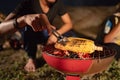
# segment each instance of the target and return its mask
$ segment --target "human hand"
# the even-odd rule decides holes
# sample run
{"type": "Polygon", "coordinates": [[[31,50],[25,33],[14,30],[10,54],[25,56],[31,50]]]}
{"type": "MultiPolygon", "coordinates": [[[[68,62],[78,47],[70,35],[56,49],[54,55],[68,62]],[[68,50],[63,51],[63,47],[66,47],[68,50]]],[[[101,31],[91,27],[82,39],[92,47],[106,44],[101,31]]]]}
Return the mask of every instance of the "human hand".
{"type": "Polygon", "coordinates": [[[56,28],[55,27],[49,23],[49,22],[46,15],[44,14],[29,14],[31,15],[26,15],[25,18],[25,23],[32,27],[32,28],[35,32],[45,30],[43,29],[47,29],[49,35],[53,34],[52,33],[52,30],[56,28]]]}
{"type": "Polygon", "coordinates": [[[32,28],[35,32],[43,30],[45,27],[44,28],[41,24],[40,17],[41,19],[41,14],[28,14],[30,15],[25,15],[25,19],[24,17],[25,20],[24,20],[26,24],[32,27],[32,28]]]}
{"type": "Polygon", "coordinates": [[[50,23],[49,25],[46,21],[45,23],[45,20],[42,18],[46,18],[47,20],[47,17],[43,17],[43,14],[32,14],[28,15],[25,15],[25,19],[24,17],[25,20],[24,20],[26,24],[32,27],[32,28],[35,32],[45,30],[43,29],[47,29],[48,33],[51,34],[52,32],[52,28],[54,28],[54,25],[53,27],[50,23]]]}
{"type": "Polygon", "coordinates": [[[47,44],[47,45],[56,43],[57,41],[57,39],[52,33],[48,39],[47,44]]]}
{"type": "Polygon", "coordinates": [[[47,28],[46,28],[48,32],[48,35],[51,35],[53,30],[57,28],[56,27],[51,25],[47,25],[47,28]]]}

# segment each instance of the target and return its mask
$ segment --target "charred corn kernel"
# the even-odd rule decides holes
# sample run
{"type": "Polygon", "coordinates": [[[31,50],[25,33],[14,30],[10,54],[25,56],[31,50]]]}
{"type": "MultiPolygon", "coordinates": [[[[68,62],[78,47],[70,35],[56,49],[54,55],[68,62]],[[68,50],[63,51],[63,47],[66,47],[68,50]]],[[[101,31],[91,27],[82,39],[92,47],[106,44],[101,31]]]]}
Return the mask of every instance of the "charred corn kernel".
{"type": "Polygon", "coordinates": [[[80,53],[80,52],[85,54],[86,53],[91,53],[95,51],[95,50],[99,50],[102,51],[102,47],[98,47],[94,45],[94,41],[87,39],[81,38],[77,38],[69,37],[68,40],[70,41],[66,42],[66,45],[61,45],[63,44],[57,43],[55,44],[55,48],[62,49],[60,50],[65,50],[74,51],[72,52],[80,53]]]}

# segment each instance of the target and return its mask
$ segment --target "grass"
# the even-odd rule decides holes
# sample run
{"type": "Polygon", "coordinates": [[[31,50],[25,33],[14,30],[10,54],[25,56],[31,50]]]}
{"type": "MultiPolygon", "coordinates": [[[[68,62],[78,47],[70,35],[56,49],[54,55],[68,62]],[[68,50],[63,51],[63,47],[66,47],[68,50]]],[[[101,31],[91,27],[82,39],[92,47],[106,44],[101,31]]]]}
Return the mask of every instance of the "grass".
{"type": "MultiPolygon", "coordinates": [[[[52,68],[48,65],[46,63],[42,57],[40,51],[38,51],[37,56],[39,64],[37,63],[38,68],[37,68],[36,72],[32,72],[28,73],[24,71],[24,66],[26,63],[27,59],[26,52],[23,50],[14,50],[10,48],[0,52],[0,80],[65,80],[64,78],[65,76],[54,69],[52,68]]],[[[101,72],[103,73],[96,74],[92,76],[83,77],[82,80],[120,80],[120,61],[118,61],[114,60],[109,69],[105,71],[101,72]]]]}

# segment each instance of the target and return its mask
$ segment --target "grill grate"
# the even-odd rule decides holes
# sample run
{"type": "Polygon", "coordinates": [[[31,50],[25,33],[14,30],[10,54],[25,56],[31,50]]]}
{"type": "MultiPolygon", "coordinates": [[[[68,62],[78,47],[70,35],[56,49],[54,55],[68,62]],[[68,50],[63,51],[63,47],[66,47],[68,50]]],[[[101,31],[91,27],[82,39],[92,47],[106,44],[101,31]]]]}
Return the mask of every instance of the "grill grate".
{"type": "Polygon", "coordinates": [[[85,54],[85,55],[82,53],[77,54],[79,53],[74,54],[76,53],[72,53],[74,52],[60,50],[55,48],[54,45],[48,45],[44,47],[43,52],[45,52],[55,56],[69,58],[73,58],[86,59],[99,59],[111,56],[115,55],[115,50],[112,49],[105,46],[103,46],[103,51],[95,51],[91,54],[85,54]]]}

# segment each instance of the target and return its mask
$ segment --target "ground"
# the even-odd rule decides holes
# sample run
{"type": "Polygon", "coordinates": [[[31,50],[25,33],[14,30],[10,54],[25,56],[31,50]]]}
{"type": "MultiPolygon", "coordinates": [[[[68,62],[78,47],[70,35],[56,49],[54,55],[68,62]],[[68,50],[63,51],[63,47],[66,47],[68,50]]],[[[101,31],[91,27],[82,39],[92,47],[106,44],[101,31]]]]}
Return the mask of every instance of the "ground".
{"type": "MultiPolygon", "coordinates": [[[[65,77],[66,76],[52,68],[48,65],[46,63],[43,58],[42,59],[41,53],[42,52],[38,51],[37,56],[37,68],[36,72],[34,72],[28,73],[24,71],[24,66],[26,62],[27,58],[26,53],[25,51],[21,49],[22,50],[14,50],[10,48],[0,52],[0,80],[64,80],[65,77]]],[[[101,73],[95,75],[85,76],[81,79],[84,80],[119,80],[120,78],[120,61],[113,60],[113,64],[111,66],[108,70],[104,71],[101,73]],[[112,78],[109,78],[110,77],[112,78]]]]}

